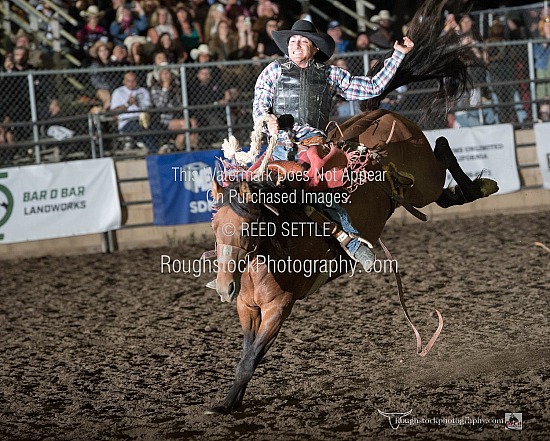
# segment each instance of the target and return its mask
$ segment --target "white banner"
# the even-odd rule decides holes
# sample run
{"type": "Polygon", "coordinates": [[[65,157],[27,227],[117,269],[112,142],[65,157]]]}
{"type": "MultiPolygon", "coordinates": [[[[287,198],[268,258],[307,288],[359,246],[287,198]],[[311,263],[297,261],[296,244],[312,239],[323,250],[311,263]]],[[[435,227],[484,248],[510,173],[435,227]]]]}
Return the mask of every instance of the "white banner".
{"type": "Polygon", "coordinates": [[[538,123],[534,125],[537,154],[539,165],[543,180],[543,188],[550,189],[550,123],[538,123]]]}
{"type": "MultiPolygon", "coordinates": [[[[513,125],[508,124],[502,124],[465,128],[434,130],[424,132],[433,149],[436,139],[441,136],[446,137],[464,172],[473,180],[483,172],[482,176],[497,181],[499,188],[498,194],[511,193],[520,189],[520,183],[516,159],[513,125]]],[[[453,181],[448,171],[446,185],[453,181]]]]}
{"type": "Polygon", "coordinates": [[[102,159],[87,160],[0,169],[0,244],[46,239],[103,232],[121,227],[121,211],[113,159],[109,158],[102,159]]]}

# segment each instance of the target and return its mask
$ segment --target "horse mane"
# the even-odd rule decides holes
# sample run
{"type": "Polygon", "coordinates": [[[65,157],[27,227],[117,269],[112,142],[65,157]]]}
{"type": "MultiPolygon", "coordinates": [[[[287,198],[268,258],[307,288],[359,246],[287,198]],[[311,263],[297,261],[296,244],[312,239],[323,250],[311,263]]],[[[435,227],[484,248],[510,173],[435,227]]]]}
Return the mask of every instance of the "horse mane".
{"type": "MultiPolygon", "coordinates": [[[[271,180],[253,180],[248,182],[249,187],[256,200],[267,200],[271,209],[261,202],[246,202],[244,197],[233,197],[239,193],[240,182],[232,182],[225,188],[220,198],[213,208],[217,210],[223,207],[228,207],[241,217],[252,222],[271,223],[276,226],[276,231],[282,231],[281,224],[285,222],[297,222],[309,220],[305,215],[304,208],[306,204],[302,202],[300,191],[292,187],[283,181],[279,184],[271,180]],[[290,196],[294,195],[296,202],[288,203],[290,196]],[[276,210],[278,214],[274,213],[272,209],[276,210]]],[[[286,249],[295,245],[292,241],[293,237],[285,237],[277,233],[274,237],[270,237],[270,242],[275,248],[277,252],[284,253],[286,249]]]]}
{"type": "MultiPolygon", "coordinates": [[[[446,112],[452,107],[453,103],[472,87],[473,82],[468,68],[480,65],[480,60],[475,57],[470,45],[461,44],[461,35],[453,31],[443,33],[444,23],[442,11],[446,5],[446,1],[434,0],[426,0],[417,11],[411,21],[409,29],[407,34],[415,44],[414,49],[407,55],[386,88],[381,95],[364,101],[360,104],[363,111],[370,111],[379,108],[380,102],[391,92],[401,86],[415,82],[430,80],[438,80],[438,90],[428,98],[432,102],[423,107],[422,121],[426,121],[430,114],[444,107],[446,112]]],[[[384,60],[381,60],[368,71],[367,76],[376,75],[383,67],[383,62],[392,55],[393,50],[384,55],[384,60]]]]}

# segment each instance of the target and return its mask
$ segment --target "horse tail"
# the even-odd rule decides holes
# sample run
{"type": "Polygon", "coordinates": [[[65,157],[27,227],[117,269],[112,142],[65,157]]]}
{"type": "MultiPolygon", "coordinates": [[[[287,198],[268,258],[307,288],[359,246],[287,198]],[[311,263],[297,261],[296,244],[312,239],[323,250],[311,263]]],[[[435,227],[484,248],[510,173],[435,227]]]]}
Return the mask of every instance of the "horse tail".
{"type": "MultiPolygon", "coordinates": [[[[380,102],[392,91],[401,86],[415,82],[434,79],[438,81],[438,90],[429,97],[431,104],[424,106],[423,119],[427,118],[429,114],[444,107],[446,111],[451,107],[454,101],[459,99],[473,84],[469,68],[475,66],[479,66],[481,61],[476,57],[470,45],[461,44],[461,35],[454,31],[443,32],[444,21],[442,12],[446,2],[438,0],[426,0],[413,17],[407,34],[415,44],[414,49],[407,55],[389,84],[381,95],[362,102],[362,110],[370,111],[379,108],[380,102]]],[[[383,60],[381,60],[368,71],[368,76],[376,75],[383,67],[383,60]]],[[[392,56],[393,50],[385,55],[384,60],[392,56]]]]}

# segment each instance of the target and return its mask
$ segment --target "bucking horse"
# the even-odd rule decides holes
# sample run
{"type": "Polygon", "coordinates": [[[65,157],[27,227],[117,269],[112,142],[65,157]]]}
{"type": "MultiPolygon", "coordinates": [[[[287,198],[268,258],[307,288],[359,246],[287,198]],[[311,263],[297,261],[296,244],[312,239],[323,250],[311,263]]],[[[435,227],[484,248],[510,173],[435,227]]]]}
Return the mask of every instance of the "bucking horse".
{"type": "MultiPolygon", "coordinates": [[[[434,202],[445,208],[470,202],[495,192],[499,189],[494,181],[484,178],[470,179],[460,167],[446,139],[439,137],[433,150],[422,131],[415,123],[396,113],[378,108],[380,101],[391,91],[402,85],[416,81],[437,80],[439,87],[428,109],[437,109],[439,104],[448,105],[468,91],[471,82],[468,70],[475,62],[469,47],[460,45],[459,35],[442,33],[442,9],[445,2],[429,0],[415,13],[408,35],[415,43],[415,50],[408,54],[384,94],[366,102],[366,110],[330,132],[327,140],[330,145],[353,153],[362,165],[362,171],[383,174],[387,179],[377,181],[363,180],[354,183],[345,207],[361,237],[372,244],[378,241],[388,219],[399,204],[422,218],[419,209],[434,202]],[[451,188],[443,188],[447,169],[458,185],[451,188]]],[[[254,223],[282,226],[283,222],[312,223],[311,207],[294,195],[305,190],[297,185],[299,172],[293,169],[295,164],[271,163],[259,179],[243,179],[227,183],[213,182],[215,209],[212,225],[216,238],[216,255],[218,266],[216,289],[222,300],[230,302],[236,298],[238,313],[244,337],[242,353],[233,384],[224,400],[210,408],[207,413],[228,413],[240,407],[248,384],[257,366],[273,343],[295,303],[345,272],[341,264],[334,272],[320,266],[310,274],[293,270],[286,264],[278,267],[277,262],[302,262],[309,260],[328,263],[337,259],[341,262],[351,262],[350,258],[332,235],[305,234],[301,237],[283,237],[278,227],[276,236],[266,238],[258,234],[242,234],[244,225],[254,223]]],[[[368,74],[373,76],[382,66],[381,60],[368,74]]],[[[418,352],[423,356],[428,351],[422,350],[417,333],[418,352]]]]}

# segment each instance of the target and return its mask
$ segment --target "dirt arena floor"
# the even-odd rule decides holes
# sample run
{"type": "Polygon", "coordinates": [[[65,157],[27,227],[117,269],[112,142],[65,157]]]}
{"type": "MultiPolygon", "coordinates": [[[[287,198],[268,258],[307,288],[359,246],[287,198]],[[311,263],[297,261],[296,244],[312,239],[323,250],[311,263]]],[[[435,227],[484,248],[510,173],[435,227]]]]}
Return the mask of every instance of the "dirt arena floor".
{"type": "Polygon", "coordinates": [[[0,262],[2,278],[0,286],[0,438],[7,440],[157,440],[186,439],[209,440],[350,440],[354,439],[497,440],[550,440],[550,253],[533,242],[550,243],[550,211],[531,214],[498,216],[389,226],[382,236],[400,263],[410,313],[425,338],[438,326],[434,306],[442,312],[446,324],[438,342],[426,359],[416,356],[414,335],[401,314],[391,274],[365,274],[341,278],[296,305],[277,340],[248,387],[243,409],[228,416],[204,415],[205,410],[225,395],[232,381],[242,342],[235,305],[220,302],[216,293],[204,287],[212,275],[160,274],[161,255],[192,260],[214,246],[211,238],[170,248],[133,250],[106,255],[34,258],[0,262]],[[503,419],[508,412],[522,417],[523,431],[505,430],[503,419]],[[380,413],[412,413],[395,430],[380,413]]]}

